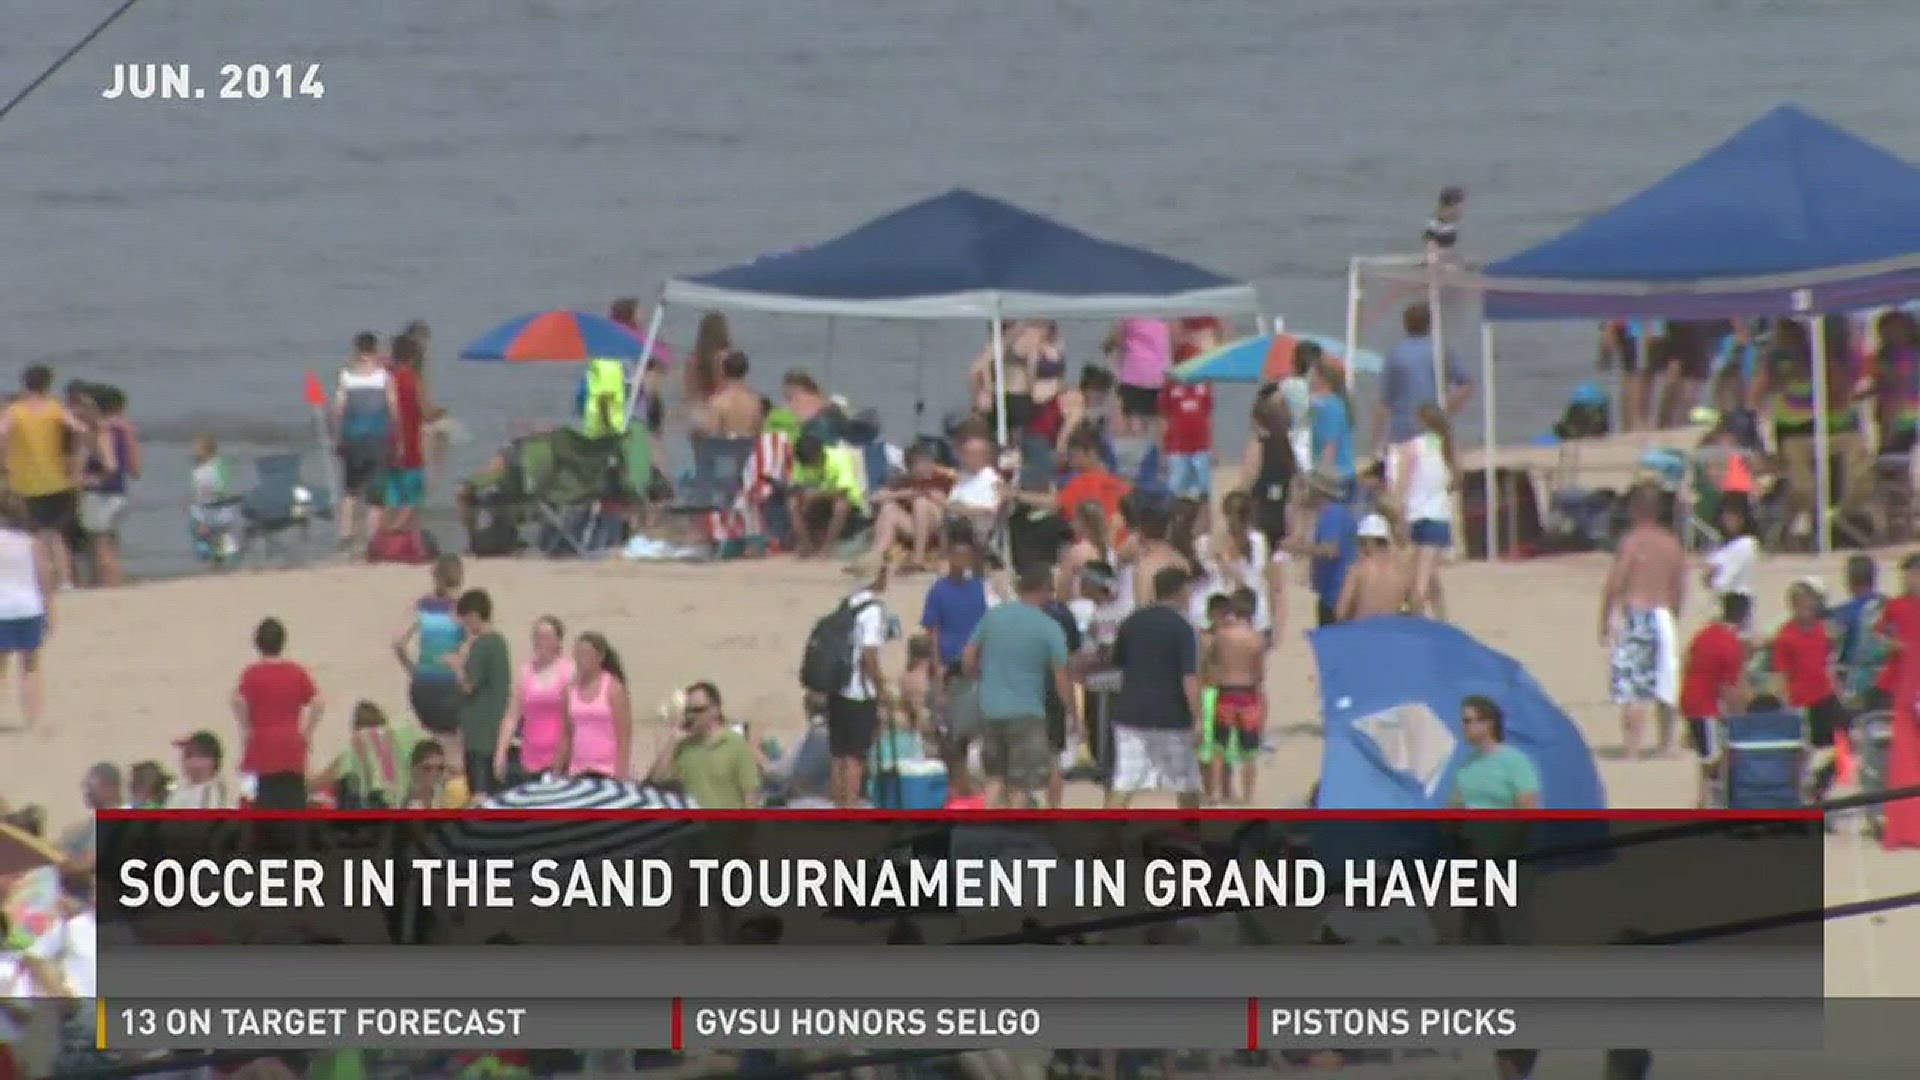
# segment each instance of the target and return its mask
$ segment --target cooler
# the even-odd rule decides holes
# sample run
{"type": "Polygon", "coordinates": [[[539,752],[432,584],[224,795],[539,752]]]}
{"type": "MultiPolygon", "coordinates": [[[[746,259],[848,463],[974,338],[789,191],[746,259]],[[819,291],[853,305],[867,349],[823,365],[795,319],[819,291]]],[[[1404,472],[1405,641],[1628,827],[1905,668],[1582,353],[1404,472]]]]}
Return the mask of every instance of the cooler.
{"type": "Polygon", "coordinates": [[[874,808],[892,810],[938,810],[944,808],[948,799],[948,777],[944,763],[932,760],[906,760],[884,774],[876,774],[869,783],[869,798],[874,808]]]}

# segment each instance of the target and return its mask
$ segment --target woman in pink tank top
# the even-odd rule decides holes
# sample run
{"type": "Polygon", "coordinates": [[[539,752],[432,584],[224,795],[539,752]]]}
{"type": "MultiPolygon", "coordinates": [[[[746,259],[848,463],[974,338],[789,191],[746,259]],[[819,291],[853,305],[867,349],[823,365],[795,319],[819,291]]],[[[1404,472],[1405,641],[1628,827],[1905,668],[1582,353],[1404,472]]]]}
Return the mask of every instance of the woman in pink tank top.
{"type": "Polygon", "coordinates": [[[575,776],[590,774],[616,778],[628,776],[632,734],[632,715],[624,673],[618,657],[602,634],[589,631],[578,636],[574,649],[574,677],[567,687],[567,720],[569,737],[566,773],[575,776]]]}
{"type": "Polygon", "coordinates": [[[496,776],[509,777],[509,751],[516,736],[519,740],[519,772],[536,776],[557,768],[565,756],[567,698],[575,667],[564,653],[564,627],[558,618],[549,615],[538,618],[532,628],[532,656],[520,670],[515,695],[516,708],[510,713],[497,746],[494,766],[496,776]]]}

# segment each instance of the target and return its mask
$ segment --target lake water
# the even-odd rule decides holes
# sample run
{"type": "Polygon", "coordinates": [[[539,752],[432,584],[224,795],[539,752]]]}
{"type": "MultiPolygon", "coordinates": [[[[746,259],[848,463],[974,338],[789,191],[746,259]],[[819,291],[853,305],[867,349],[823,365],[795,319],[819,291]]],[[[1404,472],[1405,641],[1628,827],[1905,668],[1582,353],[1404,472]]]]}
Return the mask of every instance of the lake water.
{"type": "MultiPolygon", "coordinates": [[[[301,373],[335,368],[353,332],[426,317],[436,330],[436,391],[476,434],[455,465],[472,467],[519,422],[549,421],[569,405],[575,370],[454,363],[463,342],[517,312],[649,294],[662,280],[809,243],[914,200],[962,185],[1255,282],[1294,327],[1340,333],[1348,255],[1411,250],[1441,185],[1468,187],[1467,256],[1494,257],[1551,234],[1665,174],[1781,100],[1795,100],[1909,156],[1920,155],[1910,7],[1898,0],[1686,0],[1611,5],[1559,0],[1186,0],[307,0],[145,1],[0,125],[0,241],[11,264],[0,297],[8,374],[33,361],[126,388],[151,449],[128,531],[132,568],[147,575],[187,569],[180,517],[190,436],[215,432],[236,458],[311,439],[301,373]],[[319,101],[103,101],[112,63],[185,62],[207,80],[221,63],[320,64],[327,94],[319,101]]],[[[957,404],[982,327],[895,328],[786,318],[739,318],[735,332],[767,388],[786,366],[808,365],[905,434],[957,404]]],[[[1520,329],[1503,336],[1502,433],[1542,431],[1592,363],[1590,327],[1520,329]]],[[[9,95],[113,8],[119,0],[6,0],[0,91],[9,95]]],[[[1068,325],[1071,358],[1092,356],[1104,328],[1068,325]]],[[[1223,445],[1238,451],[1244,399],[1224,405],[1223,445]]],[[[669,339],[684,345],[697,312],[670,320],[669,339]]]]}

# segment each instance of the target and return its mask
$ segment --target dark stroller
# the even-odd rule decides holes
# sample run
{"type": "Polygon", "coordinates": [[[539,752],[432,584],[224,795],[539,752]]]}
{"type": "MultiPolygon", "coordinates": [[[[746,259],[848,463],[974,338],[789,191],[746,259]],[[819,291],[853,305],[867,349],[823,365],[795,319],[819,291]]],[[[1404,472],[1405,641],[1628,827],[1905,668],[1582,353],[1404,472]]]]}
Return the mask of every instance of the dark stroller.
{"type": "Polygon", "coordinates": [[[302,454],[281,452],[256,458],[257,486],[242,495],[223,501],[208,509],[221,511],[216,528],[237,529],[237,548],[231,561],[243,561],[257,551],[288,561],[298,556],[292,542],[306,542],[312,521],[331,519],[332,509],[325,498],[308,487],[302,478],[302,454]]]}

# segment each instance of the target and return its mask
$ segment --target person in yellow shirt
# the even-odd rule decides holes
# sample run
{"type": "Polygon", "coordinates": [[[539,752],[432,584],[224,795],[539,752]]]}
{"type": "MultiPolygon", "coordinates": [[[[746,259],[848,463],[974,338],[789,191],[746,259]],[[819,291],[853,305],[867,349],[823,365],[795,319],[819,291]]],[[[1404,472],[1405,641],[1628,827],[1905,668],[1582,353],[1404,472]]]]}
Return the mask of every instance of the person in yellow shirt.
{"type": "Polygon", "coordinates": [[[827,446],[817,435],[804,434],[795,442],[788,497],[798,556],[817,556],[843,537],[857,533],[865,526],[869,509],[862,467],[856,450],[846,445],[827,446]]]}
{"type": "Polygon", "coordinates": [[[54,562],[54,588],[72,581],[72,558],[66,535],[78,523],[79,455],[84,428],[79,420],[52,394],[53,372],[44,365],[32,365],[22,374],[23,393],[0,414],[0,466],[4,467],[8,488],[24,500],[30,529],[46,542],[54,562]]]}

